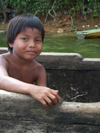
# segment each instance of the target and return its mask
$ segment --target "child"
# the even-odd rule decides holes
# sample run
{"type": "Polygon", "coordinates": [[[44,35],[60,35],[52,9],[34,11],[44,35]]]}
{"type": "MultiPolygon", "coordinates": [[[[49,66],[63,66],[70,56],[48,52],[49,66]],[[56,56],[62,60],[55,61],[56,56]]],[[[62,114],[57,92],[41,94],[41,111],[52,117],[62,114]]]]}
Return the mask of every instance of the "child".
{"type": "Polygon", "coordinates": [[[60,98],[58,94],[58,90],[54,90],[46,87],[46,74],[45,70],[43,66],[37,62],[33,60],[35,58],[41,53],[42,49],[42,44],[45,34],[45,32],[43,26],[41,22],[37,17],[30,14],[28,15],[23,15],[17,16],[10,21],[7,28],[7,41],[9,52],[4,54],[0,55],[0,88],[5,90],[20,93],[29,94],[34,98],[40,102],[42,103],[45,108],[51,107],[59,102],[60,102],[60,98]],[[36,81],[36,85],[32,84],[36,81]]]}

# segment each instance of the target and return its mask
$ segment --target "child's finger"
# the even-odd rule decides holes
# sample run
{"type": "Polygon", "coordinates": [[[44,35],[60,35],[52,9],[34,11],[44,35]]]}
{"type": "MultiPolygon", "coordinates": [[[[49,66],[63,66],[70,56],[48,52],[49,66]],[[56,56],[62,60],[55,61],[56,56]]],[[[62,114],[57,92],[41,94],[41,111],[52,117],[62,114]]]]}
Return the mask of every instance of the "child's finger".
{"type": "Polygon", "coordinates": [[[51,98],[47,97],[46,96],[44,100],[47,102],[47,103],[49,107],[52,107],[53,105],[51,98]]]}
{"type": "Polygon", "coordinates": [[[52,105],[56,105],[58,102],[57,97],[54,95],[50,93],[48,97],[50,98],[52,103],[54,104],[52,105]]]}
{"type": "Polygon", "coordinates": [[[42,100],[40,101],[45,108],[48,108],[48,106],[45,100],[42,100]]]}
{"type": "Polygon", "coordinates": [[[59,91],[57,90],[51,90],[51,93],[55,96],[56,96],[58,102],[60,102],[60,98],[58,94],[59,91]]]}
{"type": "Polygon", "coordinates": [[[58,93],[60,91],[56,90],[54,90],[58,93]]]}

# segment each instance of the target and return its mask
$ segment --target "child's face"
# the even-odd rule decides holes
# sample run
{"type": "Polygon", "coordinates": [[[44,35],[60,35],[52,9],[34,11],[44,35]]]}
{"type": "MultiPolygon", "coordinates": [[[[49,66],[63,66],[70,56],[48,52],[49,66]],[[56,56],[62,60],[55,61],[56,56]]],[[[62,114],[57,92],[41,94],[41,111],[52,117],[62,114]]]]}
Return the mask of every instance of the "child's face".
{"type": "Polygon", "coordinates": [[[13,52],[12,53],[19,57],[26,59],[30,59],[28,60],[32,59],[31,60],[38,56],[41,52],[42,50],[42,40],[41,31],[37,30],[39,29],[34,28],[34,29],[28,27],[26,28],[25,29],[25,30],[19,33],[16,37],[13,44],[9,44],[9,46],[13,48],[13,52]]]}

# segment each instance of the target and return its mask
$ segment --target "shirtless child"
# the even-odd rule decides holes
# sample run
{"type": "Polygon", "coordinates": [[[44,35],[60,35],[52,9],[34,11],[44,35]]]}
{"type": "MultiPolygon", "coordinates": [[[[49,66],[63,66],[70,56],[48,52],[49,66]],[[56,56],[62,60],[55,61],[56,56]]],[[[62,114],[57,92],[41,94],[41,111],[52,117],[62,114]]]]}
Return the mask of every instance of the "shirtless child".
{"type": "Polygon", "coordinates": [[[34,98],[40,102],[42,103],[45,108],[51,107],[59,102],[60,102],[60,98],[58,94],[58,90],[54,90],[47,87],[46,86],[46,74],[45,70],[43,66],[37,62],[33,60],[35,58],[41,53],[42,49],[42,44],[45,34],[44,28],[41,22],[37,17],[30,14],[28,15],[23,15],[17,16],[10,21],[7,28],[7,35],[8,53],[7,53],[0,55],[0,88],[8,91],[20,93],[29,94],[34,98]],[[36,85],[32,84],[36,81],[36,85]]]}

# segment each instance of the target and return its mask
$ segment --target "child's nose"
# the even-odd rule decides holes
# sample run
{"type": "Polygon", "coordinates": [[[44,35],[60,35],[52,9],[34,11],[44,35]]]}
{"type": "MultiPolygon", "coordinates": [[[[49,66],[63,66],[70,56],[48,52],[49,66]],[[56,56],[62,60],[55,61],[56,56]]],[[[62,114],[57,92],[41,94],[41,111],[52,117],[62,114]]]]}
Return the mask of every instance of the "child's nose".
{"type": "Polygon", "coordinates": [[[35,47],[35,42],[33,41],[31,41],[29,45],[31,47],[35,47]]]}

